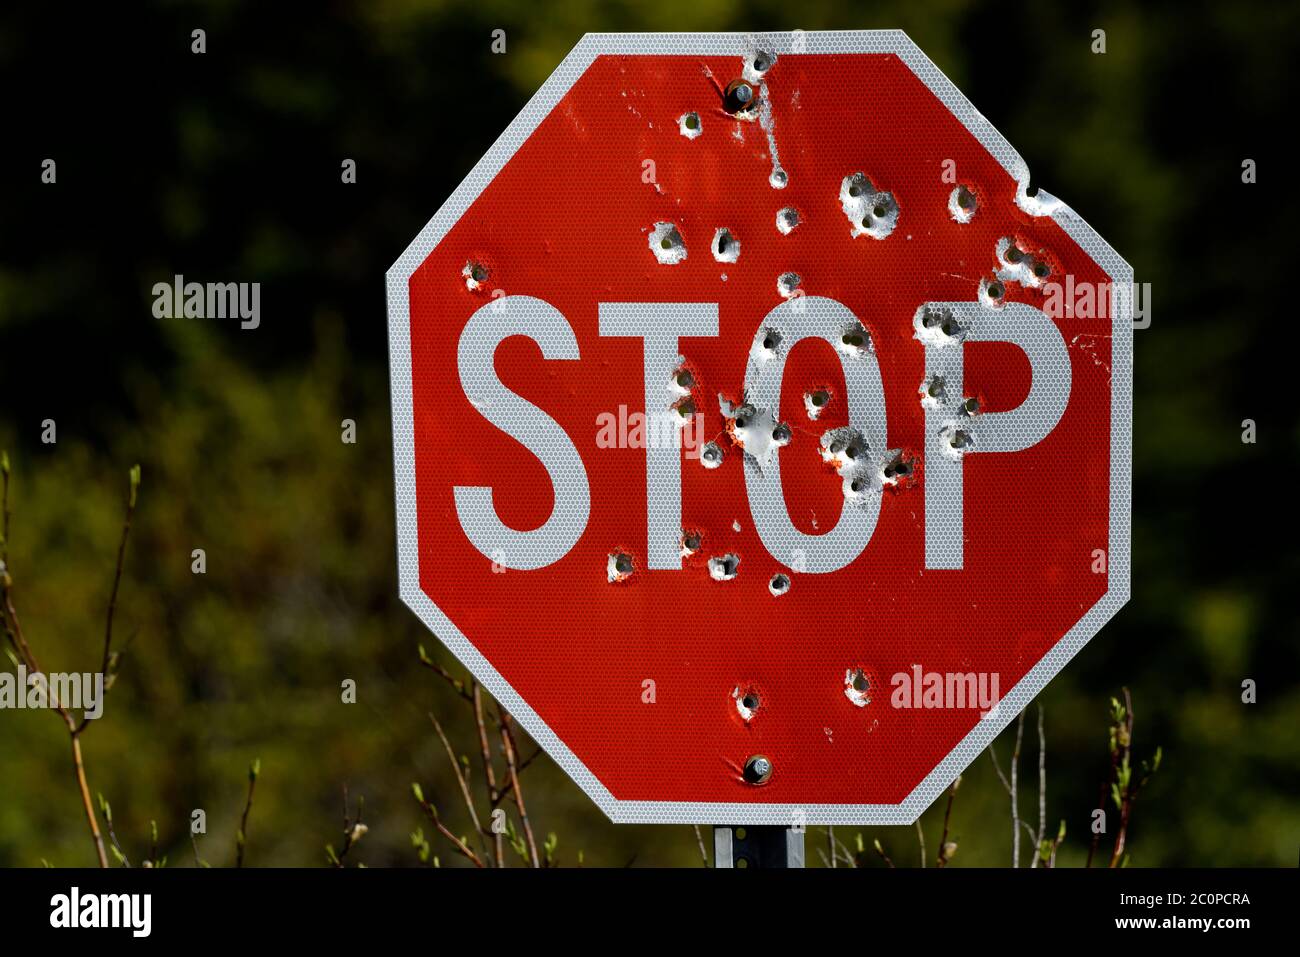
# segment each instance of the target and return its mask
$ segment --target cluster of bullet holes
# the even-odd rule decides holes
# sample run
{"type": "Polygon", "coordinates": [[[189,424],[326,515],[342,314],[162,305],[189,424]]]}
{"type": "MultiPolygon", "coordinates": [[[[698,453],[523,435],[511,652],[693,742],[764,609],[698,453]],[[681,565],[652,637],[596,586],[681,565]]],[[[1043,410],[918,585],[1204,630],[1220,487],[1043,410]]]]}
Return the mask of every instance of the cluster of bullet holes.
{"type": "Polygon", "coordinates": [[[897,486],[905,484],[911,480],[915,473],[915,464],[913,458],[906,453],[901,451],[896,453],[886,461],[881,470],[881,477],[882,485],[889,486],[897,486]]]}
{"type": "Polygon", "coordinates": [[[730,581],[737,577],[740,558],[732,552],[720,556],[712,557],[708,560],[708,568],[711,578],[716,581],[730,581]]]}
{"type": "Polygon", "coordinates": [[[813,421],[817,421],[830,404],[831,396],[829,389],[822,387],[818,387],[804,394],[803,400],[806,413],[809,419],[813,421]]]}
{"type": "Polygon", "coordinates": [[[657,222],[649,234],[649,247],[659,263],[672,265],[682,262],[687,256],[687,250],[683,239],[675,224],[664,222],[657,222]]]}
{"type": "Polygon", "coordinates": [[[863,669],[859,667],[846,670],[844,695],[857,707],[864,707],[870,703],[871,683],[863,669]]]}
{"type": "Polygon", "coordinates": [[[859,171],[845,177],[842,181],[839,196],[842,208],[851,226],[851,232],[854,237],[866,235],[878,240],[883,240],[891,234],[896,226],[899,214],[898,204],[890,192],[877,190],[868,176],[859,171]]]}
{"type": "Polygon", "coordinates": [[[824,461],[839,469],[864,461],[868,453],[868,447],[864,437],[854,428],[846,426],[825,432],[820,439],[821,453],[824,461]]]}
{"type": "Polygon", "coordinates": [[[1033,255],[1022,249],[1014,238],[1005,237],[997,243],[996,254],[1001,267],[998,273],[998,278],[1011,282],[1017,282],[1027,287],[1036,288],[1053,274],[1045,252],[1040,250],[1038,255],[1033,255]]]}
{"type": "Polygon", "coordinates": [[[967,330],[950,309],[932,306],[923,306],[917,310],[913,320],[915,338],[928,346],[941,348],[955,342],[959,342],[965,337],[967,330]]]}
{"type": "Polygon", "coordinates": [[[699,114],[695,112],[689,112],[679,117],[679,130],[682,136],[692,140],[699,137],[702,133],[702,123],[699,114]]]}
{"type": "Polygon", "coordinates": [[[715,233],[712,246],[713,256],[715,260],[721,263],[733,263],[738,260],[741,248],[740,243],[728,228],[718,228],[715,233]]]}
{"type": "Polygon", "coordinates": [[[784,298],[788,299],[793,297],[796,293],[800,286],[802,281],[799,274],[792,272],[787,272],[780,275],[777,282],[777,288],[780,295],[784,298]]]}
{"type": "Polygon", "coordinates": [[[840,351],[852,357],[859,356],[871,348],[871,340],[865,328],[859,323],[855,323],[843,329],[840,339],[840,351]]]}
{"type": "Polygon", "coordinates": [[[609,554],[607,561],[607,582],[612,583],[627,581],[632,576],[634,569],[634,564],[632,558],[627,552],[617,551],[609,554]]]}
{"type": "Polygon", "coordinates": [[[964,185],[959,185],[951,191],[948,207],[950,214],[954,221],[963,224],[970,222],[973,218],[978,208],[978,201],[973,191],[964,185]]]}
{"type": "Polygon", "coordinates": [[[733,691],[732,696],[735,702],[735,707],[741,719],[747,723],[752,721],[760,707],[761,699],[759,693],[751,687],[744,688],[737,686],[733,691]]]}
{"type": "Polygon", "coordinates": [[[801,223],[801,218],[798,210],[792,207],[785,207],[778,212],[776,218],[776,228],[784,235],[788,235],[801,223]]]}
{"type": "Polygon", "coordinates": [[[477,291],[484,285],[490,274],[488,268],[479,262],[471,260],[466,263],[461,272],[467,288],[471,291],[477,291]]]}

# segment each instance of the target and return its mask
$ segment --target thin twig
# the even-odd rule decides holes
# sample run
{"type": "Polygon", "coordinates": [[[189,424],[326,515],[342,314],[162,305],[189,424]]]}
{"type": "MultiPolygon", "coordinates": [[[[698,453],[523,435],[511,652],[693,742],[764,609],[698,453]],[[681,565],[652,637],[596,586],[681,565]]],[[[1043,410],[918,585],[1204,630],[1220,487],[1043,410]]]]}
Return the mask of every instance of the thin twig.
{"type": "MultiPolygon", "coordinates": [[[[125,560],[126,551],[136,505],[137,491],[140,480],[139,466],[134,466],[130,473],[128,497],[122,531],[118,546],[115,566],[106,617],[104,644],[100,672],[103,676],[105,694],[111,686],[112,635],[115,612],[125,560]]],[[[86,727],[89,720],[84,714],[82,720],[77,729],[78,734],[86,727]]]]}
{"type": "Polygon", "coordinates": [[[829,867],[833,869],[837,868],[837,863],[836,840],[834,834],[833,826],[828,825],[826,829],[827,835],[827,842],[830,853],[829,867]]]}
{"type": "Polygon", "coordinates": [[[1013,867],[1018,867],[1019,855],[1019,836],[1021,824],[1018,813],[1018,806],[1016,790],[1017,768],[1023,732],[1024,712],[1022,711],[1019,718],[1016,742],[1010,765],[1011,776],[1009,781],[1001,767],[997,757],[995,744],[990,741],[989,752],[999,779],[1010,798],[1013,830],[1013,867]]]}
{"type": "Polygon", "coordinates": [[[895,868],[895,865],[883,849],[881,842],[878,839],[874,841],[874,848],[877,853],[889,868],[895,868]]]}
{"type": "Polygon", "coordinates": [[[477,867],[481,868],[485,866],[483,862],[467,844],[442,824],[435,807],[424,798],[421,792],[417,789],[415,793],[418,802],[437,830],[453,844],[458,852],[467,858],[477,867]]]}
{"type": "Polygon", "coordinates": [[[919,853],[920,865],[923,870],[926,866],[926,849],[924,833],[920,817],[915,823],[919,844],[919,853]]]}
{"type": "Polygon", "coordinates": [[[692,825],[704,867],[709,867],[709,860],[706,846],[700,828],[698,824],[692,825]]]}
{"type": "Polygon", "coordinates": [[[434,726],[435,730],[445,749],[454,772],[464,801],[484,855],[488,853],[483,829],[478,816],[468,785],[454,751],[442,727],[432,712],[427,715],[434,726]]]}
{"type": "Polygon", "coordinates": [[[422,666],[443,678],[455,691],[459,696],[468,701],[472,701],[472,695],[466,688],[464,682],[453,675],[440,665],[428,657],[422,645],[419,649],[419,660],[422,666]]]}
{"type": "Polygon", "coordinates": [[[541,867],[532,829],[527,813],[519,780],[519,772],[516,762],[516,749],[513,735],[510,729],[510,717],[498,701],[497,709],[500,720],[500,731],[510,779],[510,783],[514,793],[514,799],[518,808],[530,855],[533,868],[541,867]]]}
{"type": "Polygon", "coordinates": [[[942,833],[936,862],[936,866],[940,868],[946,867],[951,855],[947,851],[950,826],[950,819],[955,795],[961,784],[961,776],[959,775],[948,789],[948,798],[945,810],[942,833]]]}
{"type": "Polygon", "coordinates": [[[242,868],[247,838],[247,828],[249,816],[253,805],[255,786],[260,770],[260,759],[255,759],[250,767],[248,775],[248,788],[246,802],[241,817],[240,825],[236,835],[237,854],[236,859],[236,868],[242,868]]]}
{"type": "Polygon", "coordinates": [[[1039,759],[1038,763],[1039,781],[1038,809],[1039,813],[1039,825],[1034,844],[1034,851],[1030,866],[1031,870],[1037,867],[1040,859],[1040,854],[1046,835],[1046,801],[1047,783],[1045,765],[1045,752],[1044,708],[1040,702],[1037,709],[1037,730],[1039,746],[1039,759]]]}
{"type": "Polygon", "coordinates": [[[1016,741],[1009,769],[1011,790],[1010,798],[1013,823],[1013,867],[1018,868],[1020,860],[1020,823],[1018,803],[1018,790],[1017,786],[1018,766],[1023,737],[1025,713],[1022,709],[1018,718],[1016,741]]]}
{"type": "MultiPolygon", "coordinates": [[[[475,681],[472,685],[472,701],[479,741],[482,761],[484,767],[485,783],[489,793],[490,807],[495,809],[500,798],[493,761],[485,724],[482,703],[482,696],[480,687],[475,681]]],[[[493,859],[497,867],[504,867],[503,835],[493,828],[493,859]]]]}

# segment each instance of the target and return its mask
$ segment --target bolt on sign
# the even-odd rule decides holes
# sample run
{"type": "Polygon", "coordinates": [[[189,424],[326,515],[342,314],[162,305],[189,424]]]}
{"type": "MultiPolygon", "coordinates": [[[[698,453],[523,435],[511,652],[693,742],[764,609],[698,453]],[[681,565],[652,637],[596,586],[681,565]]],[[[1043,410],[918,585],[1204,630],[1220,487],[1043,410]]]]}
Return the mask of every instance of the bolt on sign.
{"type": "Polygon", "coordinates": [[[1132,270],[1072,209],[1030,185],[1028,168],[1011,146],[901,31],[760,34],[588,35],[574,49],[387,272],[401,597],[615,822],[902,823],[913,821],[1128,599],[1132,338],[1132,270]]]}

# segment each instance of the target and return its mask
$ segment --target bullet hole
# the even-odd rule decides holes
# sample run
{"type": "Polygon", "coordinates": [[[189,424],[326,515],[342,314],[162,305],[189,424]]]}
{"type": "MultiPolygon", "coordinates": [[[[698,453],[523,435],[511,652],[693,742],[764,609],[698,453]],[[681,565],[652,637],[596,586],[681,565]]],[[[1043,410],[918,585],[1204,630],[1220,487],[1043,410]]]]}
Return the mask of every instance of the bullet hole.
{"type": "Polygon", "coordinates": [[[1002,282],[998,280],[981,279],[979,291],[979,300],[985,306],[991,308],[1001,308],[1006,290],[1002,282]]]}
{"type": "Polygon", "coordinates": [[[799,212],[794,207],[785,207],[778,212],[776,216],[776,228],[784,235],[788,235],[799,225],[801,221],[799,212]]]}
{"type": "Polygon", "coordinates": [[[931,409],[941,407],[946,400],[946,383],[944,377],[939,375],[933,375],[923,382],[919,392],[923,408],[931,409]]]}
{"type": "Polygon", "coordinates": [[[780,423],[773,429],[771,434],[772,442],[779,447],[787,446],[792,438],[792,431],[788,424],[784,423],[780,423]]]}
{"type": "Polygon", "coordinates": [[[765,755],[754,755],[747,759],[743,771],[743,778],[746,783],[757,786],[763,785],[770,779],[773,769],[772,762],[765,755]]]}
{"type": "Polygon", "coordinates": [[[973,192],[967,187],[959,184],[950,194],[948,206],[951,217],[957,222],[962,224],[970,222],[978,209],[978,202],[973,192]]]}
{"type": "Polygon", "coordinates": [[[788,272],[780,275],[777,282],[777,288],[780,295],[785,298],[788,299],[794,296],[802,281],[798,273],[788,272]]]}
{"type": "Polygon", "coordinates": [[[471,291],[476,291],[480,289],[489,277],[490,271],[486,266],[479,262],[471,260],[466,263],[461,272],[467,288],[471,291]]]}
{"type": "Polygon", "coordinates": [[[712,245],[713,256],[716,261],[724,263],[733,263],[737,261],[740,254],[740,243],[728,228],[718,228],[715,233],[712,245]]]}
{"type": "Polygon", "coordinates": [[[942,348],[954,342],[959,342],[965,337],[967,330],[950,309],[942,307],[921,306],[914,315],[914,338],[929,346],[942,348]]]}
{"type": "Polygon", "coordinates": [[[731,692],[739,716],[747,723],[752,721],[760,707],[762,701],[759,694],[754,688],[747,688],[743,690],[738,686],[731,692]]]}
{"type": "Polygon", "coordinates": [[[695,112],[689,112],[679,117],[679,131],[682,136],[692,140],[698,137],[702,134],[702,124],[699,114],[695,112]]]}
{"type": "Polygon", "coordinates": [[[1015,245],[1011,243],[1005,251],[1004,257],[1007,262],[1011,264],[1018,264],[1025,258],[1025,254],[1015,245]]]}
{"type": "Polygon", "coordinates": [[[1050,265],[1040,260],[1034,262],[1032,269],[1035,277],[1041,280],[1047,278],[1051,273],[1050,265]]]}
{"type": "Polygon", "coordinates": [[[772,576],[768,586],[769,591],[774,597],[779,597],[789,592],[791,581],[789,577],[781,572],[772,576]]]}
{"type": "Polygon", "coordinates": [[[716,442],[710,441],[703,446],[700,453],[700,460],[704,467],[711,470],[720,467],[724,459],[724,454],[722,449],[716,442]]]}
{"type": "Polygon", "coordinates": [[[758,83],[771,68],[777,59],[776,55],[762,49],[758,49],[746,56],[743,73],[746,80],[752,83],[758,83]]]}
{"type": "Polygon", "coordinates": [[[867,235],[881,241],[891,234],[897,224],[899,209],[896,201],[891,193],[877,190],[871,180],[862,172],[857,172],[843,178],[839,197],[842,208],[850,223],[853,236],[867,235]]]}
{"type": "Polygon", "coordinates": [[[675,403],[674,408],[681,419],[688,419],[696,413],[697,409],[694,401],[691,397],[687,397],[675,403]]]}
{"type": "Polygon", "coordinates": [[[881,470],[881,483],[885,486],[897,486],[910,483],[915,474],[915,462],[907,453],[899,451],[888,458],[881,470]]]}
{"type": "Polygon", "coordinates": [[[683,238],[674,224],[665,222],[658,222],[650,232],[649,241],[649,247],[660,264],[678,264],[687,257],[687,252],[683,238]]]}
{"type": "Polygon", "coordinates": [[[684,530],[680,539],[680,548],[682,557],[690,557],[698,552],[702,541],[702,534],[699,530],[684,530]]]}
{"type": "Polygon", "coordinates": [[[684,390],[690,390],[695,386],[696,382],[694,375],[689,369],[681,368],[676,371],[674,377],[674,381],[677,387],[684,390]]]}
{"type": "Polygon", "coordinates": [[[632,557],[625,552],[618,551],[610,554],[607,561],[607,581],[611,583],[624,582],[632,576],[634,569],[632,557]]]}
{"type": "Polygon", "coordinates": [[[846,670],[844,694],[857,707],[863,707],[870,703],[871,682],[861,667],[846,670]]]}
{"type": "Polygon", "coordinates": [[[784,169],[778,167],[773,169],[769,177],[769,184],[775,189],[784,189],[788,184],[788,175],[784,169]]]}
{"type": "Polygon", "coordinates": [[[823,388],[817,388],[804,394],[803,399],[806,413],[811,420],[816,421],[829,405],[831,398],[830,390],[823,388]]]}
{"type": "Polygon", "coordinates": [[[732,80],[724,92],[723,107],[725,111],[742,119],[752,119],[756,116],[757,98],[754,88],[751,84],[742,79],[732,80]]]}
{"type": "Polygon", "coordinates": [[[976,415],[979,412],[980,404],[977,398],[971,397],[963,400],[959,407],[959,412],[968,417],[976,415]]]}
{"type": "Polygon", "coordinates": [[[779,331],[766,326],[762,331],[761,338],[761,347],[763,351],[772,355],[777,354],[782,341],[782,337],[779,331]]]}
{"type": "Polygon", "coordinates": [[[734,552],[723,555],[709,558],[707,563],[711,578],[716,581],[731,581],[737,576],[740,559],[734,552]]]}
{"type": "Polygon", "coordinates": [[[756,410],[753,405],[746,403],[735,408],[732,418],[734,425],[737,429],[746,429],[756,414],[756,410]]]}
{"type": "Polygon", "coordinates": [[[959,458],[974,447],[974,439],[970,432],[953,424],[948,424],[940,430],[941,445],[944,451],[952,457],[959,458]]]}

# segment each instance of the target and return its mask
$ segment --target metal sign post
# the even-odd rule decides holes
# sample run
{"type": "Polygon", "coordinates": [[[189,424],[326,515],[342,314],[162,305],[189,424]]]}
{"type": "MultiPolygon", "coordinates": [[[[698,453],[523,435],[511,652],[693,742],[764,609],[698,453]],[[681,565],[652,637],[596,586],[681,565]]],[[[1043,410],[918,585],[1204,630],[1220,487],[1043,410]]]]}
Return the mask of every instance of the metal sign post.
{"type": "Polygon", "coordinates": [[[805,846],[803,830],[775,825],[762,825],[742,826],[714,826],[714,868],[805,868],[805,846]]]}

